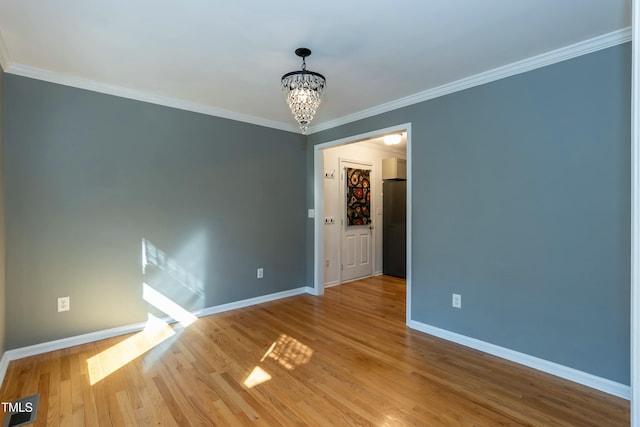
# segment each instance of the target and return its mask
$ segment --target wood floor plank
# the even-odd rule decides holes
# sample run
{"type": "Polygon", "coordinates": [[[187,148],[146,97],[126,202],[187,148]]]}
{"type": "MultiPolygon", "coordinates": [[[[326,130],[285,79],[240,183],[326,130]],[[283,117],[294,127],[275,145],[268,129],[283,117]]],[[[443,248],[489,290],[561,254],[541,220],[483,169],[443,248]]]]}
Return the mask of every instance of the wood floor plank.
{"type": "Polygon", "coordinates": [[[190,326],[172,325],[171,335],[147,350],[147,336],[123,336],[10,362],[0,394],[2,402],[41,393],[37,426],[79,425],[94,426],[187,426],[194,425],[241,426],[581,426],[614,427],[629,425],[628,401],[468,348],[409,329],[405,324],[405,282],[400,278],[377,276],[326,289],[323,296],[302,295],[201,318],[190,326]],[[103,378],[91,377],[97,372],[110,373],[103,378]]]}

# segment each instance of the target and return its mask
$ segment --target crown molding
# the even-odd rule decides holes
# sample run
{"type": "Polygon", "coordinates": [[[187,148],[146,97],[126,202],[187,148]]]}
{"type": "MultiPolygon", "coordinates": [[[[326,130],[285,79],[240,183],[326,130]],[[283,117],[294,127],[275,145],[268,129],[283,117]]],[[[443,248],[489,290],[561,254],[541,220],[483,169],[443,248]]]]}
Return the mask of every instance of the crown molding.
{"type": "MultiPolygon", "coordinates": [[[[433,88],[329,121],[320,123],[309,128],[307,134],[311,134],[439,97],[529,71],[627,42],[631,40],[631,28],[627,27],[613,32],[532,57],[433,88]]],[[[222,109],[206,105],[109,84],[19,64],[12,64],[0,28],[0,64],[5,72],[26,77],[111,95],[233,120],[300,134],[297,126],[222,109]]]]}
{"type": "Polygon", "coordinates": [[[1,27],[0,30],[0,65],[5,72],[9,67],[11,63],[9,54],[3,35],[1,27]]]}
{"type": "Polygon", "coordinates": [[[261,118],[197,103],[114,85],[104,83],[33,67],[17,64],[12,64],[5,71],[7,73],[91,91],[150,103],[208,115],[267,127],[291,132],[300,133],[299,128],[294,125],[261,118]]]}
{"type": "Polygon", "coordinates": [[[631,41],[631,27],[622,29],[519,61],[452,82],[392,101],[333,120],[325,122],[309,127],[307,134],[311,134],[401,108],[491,82],[530,71],[620,44],[631,41]]]}

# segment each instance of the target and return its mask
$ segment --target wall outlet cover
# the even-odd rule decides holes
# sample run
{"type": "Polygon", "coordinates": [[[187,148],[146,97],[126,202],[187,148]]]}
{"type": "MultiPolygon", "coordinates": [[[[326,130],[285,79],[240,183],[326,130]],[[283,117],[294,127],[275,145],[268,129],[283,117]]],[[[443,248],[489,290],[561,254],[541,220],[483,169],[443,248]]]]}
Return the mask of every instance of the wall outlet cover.
{"type": "Polygon", "coordinates": [[[66,296],[68,297],[58,297],[57,302],[58,312],[69,311],[70,309],[70,297],[66,296]]]}
{"type": "Polygon", "coordinates": [[[452,294],[452,307],[457,308],[461,308],[461,295],[459,294],[452,294]]]}

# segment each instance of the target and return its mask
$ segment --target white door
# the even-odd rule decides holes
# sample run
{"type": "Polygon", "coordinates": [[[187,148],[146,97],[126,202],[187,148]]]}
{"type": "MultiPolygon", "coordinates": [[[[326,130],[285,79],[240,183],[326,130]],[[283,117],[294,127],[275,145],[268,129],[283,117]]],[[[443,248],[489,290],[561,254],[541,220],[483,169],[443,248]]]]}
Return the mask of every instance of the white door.
{"type": "Polygon", "coordinates": [[[340,159],[340,168],[342,208],[342,217],[341,222],[342,230],[341,259],[341,281],[348,281],[373,275],[373,240],[374,225],[372,221],[375,217],[374,213],[371,186],[373,181],[372,177],[373,171],[372,164],[340,159]]]}

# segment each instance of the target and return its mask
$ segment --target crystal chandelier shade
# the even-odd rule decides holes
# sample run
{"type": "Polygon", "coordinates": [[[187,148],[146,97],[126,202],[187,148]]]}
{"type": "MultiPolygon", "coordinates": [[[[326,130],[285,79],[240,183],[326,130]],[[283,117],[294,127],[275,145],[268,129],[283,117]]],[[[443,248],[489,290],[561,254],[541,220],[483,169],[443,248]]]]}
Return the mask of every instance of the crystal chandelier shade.
{"type": "Polygon", "coordinates": [[[281,86],[287,103],[300,127],[303,134],[306,133],[309,124],[312,120],[321,102],[321,98],[326,84],[326,80],[323,75],[315,72],[306,70],[306,66],[305,57],[311,55],[311,50],[304,48],[300,48],[295,51],[295,54],[303,58],[302,70],[288,73],[283,76],[281,80],[281,86]]]}

